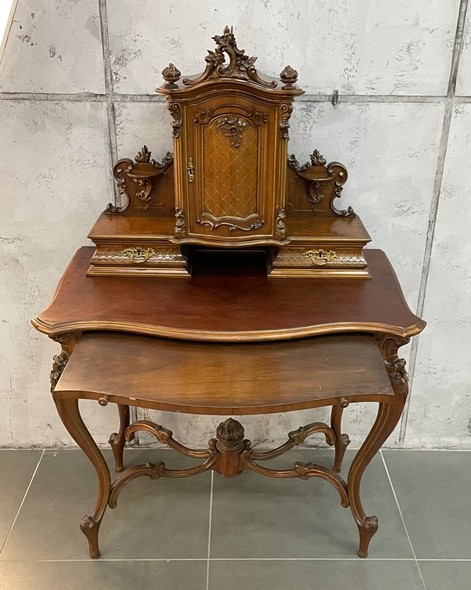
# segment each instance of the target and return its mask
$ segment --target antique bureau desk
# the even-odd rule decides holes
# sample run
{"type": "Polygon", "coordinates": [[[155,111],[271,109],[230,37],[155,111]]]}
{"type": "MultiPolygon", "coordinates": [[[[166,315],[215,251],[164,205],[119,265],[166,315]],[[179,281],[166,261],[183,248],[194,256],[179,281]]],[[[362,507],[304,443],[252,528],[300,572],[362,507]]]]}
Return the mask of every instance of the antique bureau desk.
{"type": "Polygon", "coordinates": [[[360,499],[360,483],[364,470],[395,427],[401,415],[408,391],[407,373],[397,350],[426,325],[408,309],[393,271],[382,251],[364,248],[370,237],[352,208],[339,210],[336,206],[348,173],[342,164],[328,163],[316,149],[309,163],[301,166],[293,156],[287,157],[289,122],[294,98],[304,92],[296,86],[297,72],[287,65],[276,80],[259,74],[254,59],[238,48],[232,30],[226,27],[222,35],[214,37],[216,49],[207,53],[204,73],[185,78],[172,63],[162,71],[165,83],[156,91],[166,96],[172,118],[174,152],[157,163],[145,145],[135,158],[118,161],[114,169],[122,201],[100,215],[89,236],[97,247],[81,247],[64,273],[49,308],[32,320],[35,327],[62,345],[51,372],[51,391],[64,426],[91,461],[98,478],[98,495],[94,511],[80,521],[93,559],[99,556],[98,532],[107,506],[114,508],[123,487],[137,477],[190,477],[210,469],[227,478],[249,471],[275,478],[323,478],[334,486],[344,507],[350,506],[359,531],[359,556],[365,557],[378,525],[377,516],[367,516],[360,499]],[[244,436],[243,424],[231,417],[304,410],[331,406],[331,423],[313,422],[288,434],[286,442],[269,451],[256,450],[244,436]],[[131,420],[130,406],[188,414],[225,415],[206,449],[190,449],[175,440],[171,431],[149,420],[131,420]],[[109,438],[118,474],[115,480],[79,412],[79,400],[117,405],[120,429],[109,438]],[[195,460],[193,468],[171,470],[163,461],[123,467],[123,446],[141,431],[153,434],[158,441],[195,460]],[[341,429],[343,410],[353,402],[377,402],[378,416],[344,479],[339,474],[349,437],[341,429]],[[273,469],[263,463],[299,445],[316,432],[335,450],[332,466],[298,462],[290,469],[273,469]]]}

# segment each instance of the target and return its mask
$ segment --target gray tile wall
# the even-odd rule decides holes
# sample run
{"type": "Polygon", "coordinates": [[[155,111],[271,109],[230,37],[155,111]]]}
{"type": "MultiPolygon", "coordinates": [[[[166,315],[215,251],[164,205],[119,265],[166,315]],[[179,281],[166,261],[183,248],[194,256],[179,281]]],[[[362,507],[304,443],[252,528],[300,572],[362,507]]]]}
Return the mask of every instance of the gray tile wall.
{"type": "MultiPolygon", "coordinates": [[[[290,149],[302,162],[315,147],[329,159],[343,161],[351,175],[342,199],[360,214],[373,237],[373,246],[386,250],[395,267],[411,307],[429,321],[429,328],[406,349],[413,389],[401,426],[389,441],[389,446],[471,447],[471,391],[467,345],[471,336],[471,245],[468,227],[471,192],[469,180],[471,144],[471,15],[466,16],[468,0],[398,0],[394,3],[369,0],[301,1],[287,0],[196,2],[117,0],[19,0],[0,66],[0,135],[2,192],[0,202],[0,359],[0,446],[58,446],[72,444],[59,421],[48,392],[47,376],[57,346],[30,328],[28,320],[46,305],[66,264],[77,247],[87,243],[86,236],[98,213],[113,199],[112,164],[119,157],[132,157],[145,142],[159,160],[172,146],[169,119],[162,100],[152,90],[161,83],[160,71],[171,60],[185,73],[199,72],[212,35],[221,33],[225,24],[233,24],[240,46],[258,57],[259,70],[276,75],[288,62],[298,69],[305,94],[297,103],[293,117],[290,149]],[[339,105],[332,106],[329,99],[335,89],[340,93],[339,105]]],[[[279,440],[287,430],[313,418],[302,414],[247,419],[247,435],[263,442],[279,440]]],[[[213,432],[216,420],[199,416],[184,424],[178,417],[164,414],[159,421],[174,429],[183,441],[204,442],[213,432]]],[[[100,441],[105,442],[116,421],[111,408],[86,412],[100,441]]],[[[373,408],[352,408],[348,430],[356,443],[362,438],[373,416],[373,408]]]]}

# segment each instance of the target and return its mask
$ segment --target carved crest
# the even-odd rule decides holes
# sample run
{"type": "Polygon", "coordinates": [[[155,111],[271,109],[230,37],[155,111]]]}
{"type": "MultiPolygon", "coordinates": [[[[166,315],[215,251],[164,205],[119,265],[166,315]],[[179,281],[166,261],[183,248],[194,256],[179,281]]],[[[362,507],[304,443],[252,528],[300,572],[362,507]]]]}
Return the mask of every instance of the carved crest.
{"type": "Polygon", "coordinates": [[[257,58],[246,55],[244,50],[238,48],[236,42],[232,27],[226,26],[222,35],[217,35],[213,37],[217,47],[214,51],[208,50],[208,54],[205,59],[207,65],[205,71],[199,76],[195,78],[183,78],[183,84],[189,86],[200,83],[209,78],[233,78],[250,81],[254,82],[262,86],[270,88],[276,88],[279,83],[275,80],[265,80],[260,77],[254,65],[257,58]],[[225,54],[229,59],[229,63],[226,62],[225,54]]]}
{"type": "Polygon", "coordinates": [[[145,144],[135,157],[134,162],[128,158],[118,161],[113,170],[117,182],[118,190],[124,199],[124,203],[120,208],[110,203],[107,207],[106,213],[120,213],[124,212],[135,198],[133,205],[144,203],[143,211],[148,211],[151,205],[152,196],[155,186],[155,180],[165,172],[173,163],[173,154],[169,152],[165,156],[160,163],[151,158],[151,153],[145,144]]]}
{"type": "Polygon", "coordinates": [[[349,207],[343,210],[337,209],[334,204],[334,200],[340,196],[348,176],[346,168],[338,162],[330,162],[329,165],[323,155],[316,148],[310,156],[310,162],[300,165],[295,156],[291,154],[288,158],[288,164],[291,169],[295,171],[297,175],[308,183],[307,191],[312,209],[315,210],[315,206],[322,201],[328,196],[328,205],[333,213],[339,216],[345,217],[353,215],[353,209],[349,207]]]}

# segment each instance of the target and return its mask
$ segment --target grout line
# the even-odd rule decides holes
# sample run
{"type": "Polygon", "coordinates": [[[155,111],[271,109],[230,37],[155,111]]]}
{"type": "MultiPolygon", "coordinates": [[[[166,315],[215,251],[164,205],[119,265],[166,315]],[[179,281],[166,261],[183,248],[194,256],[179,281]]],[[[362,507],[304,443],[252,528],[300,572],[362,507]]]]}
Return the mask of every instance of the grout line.
{"type": "Polygon", "coordinates": [[[38,460],[37,464],[32,475],[26,490],[24,494],[19,507],[12,523],[5,538],[3,543],[0,548],[0,553],[2,552],[10,536],[15,525],[19,515],[27,496],[35,476],[37,472],[43,457],[47,449],[43,449],[41,455],[38,460]]]}
{"type": "Polygon", "coordinates": [[[118,102],[136,102],[153,103],[153,102],[165,104],[167,103],[166,97],[156,94],[130,94],[116,93],[113,98],[118,102]]]}
{"type": "Polygon", "coordinates": [[[33,562],[36,563],[60,563],[64,562],[69,563],[69,562],[90,563],[113,562],[163,562],[167,563],[172,562],[204,562],[208,560],[205,558],[172,558],[174,557],[166,558],[107,558],[101,557],[98,559],[85,558],[69,559],[50,559],[20,560],[22,559],[14,560],[9,560],[9,562],[21,562],[26,561],[29,563],[33,562]]]}
{"type": "MultiPolygon", "coordinates": [[[[347,561],[368,562],[372,561],[379,562],[414,562],[414,558],[377,558],[369,557],[365,559],[357,557],[311,557],[301,558],[279,557],[262,558],[256,557],[223,557],[221,558],[212,558],[209,560],[214,562],[235,561],[300,561],[304,562],[333,561],[347,561]]],[[[197,562],[202,562],[209,561],[205,558],[110,558],[100,557],[97,561],[89,558],[71,559],[63,559],[9,560],[9,562],[21,562],[25,561],[30,562],[50,563],[69,562],[83,562],[88,563],[92,562],[96,563],[105,562],[197,562]]],[[[424,561],[469,561],[467,560],[421,560],[424,561]]]]}
{"type": "MultiPolygon", "coordinates": [[[[426,558],[428,557],[414,559],[413,557],[368,557],[366,560],[359,557],[212,557],[209,561],[359,561],[365,563],[372,561],[429,562],[433,562],[446,563],[450,562],[465,563],[471,563],[471,559],[435,558],[426,558]]],[[[208,560],[204,557],[160,557],[156,558],[152,557],[121,557],[117,558],[107,557],[102,557],[98,560],[93,560],[88,557],[77,559],[8,559],[9,563],[16,562],[23,563],[24,561],[36,563],[71,563],[75,562],[82,563],[95,563],[127,561],[132,562],[163,562],[168,563],[174,561],[178,562],[187,561],[203,562],[208,560]]]]}
{"type": "Polygon", "coordinates": [[[405,447],[399,448],[387,447],[383,447],[382,450],[389,452],[393,451],[394,452],[398,451],[401,452],[457,452],[462,453],[471,452],[471,449],[461,448],[415,448],[411,447],[409,448],[405,447]]]}
{"type": "Polygon", "coordinates": [[[380,453],[385,471],[396,503],[403,526],[405,532],[414,558],[415,563],[421,579],[424,589],[427,590],[425,582],[420,568],[414,548],[407,528],[401,508],[398,499],[397,495],[395,491],[389,471],[382,451],[380,449],[380,453]]]}
{"type": "Polygon", "coordinates": [[[471,559],[467,558],[419,558],[418,561],[421,562],[471,562],[471,559]]]}
{"type": "MultiPolygon", "coordinates": [[[[343,95],[339,95],[338,102],[355,103],[367,103],[371,102],[384,103],[441,103],[445,101],[447,97],[444,95],[379,95],[357,94],[345,94],[343,95]]],[[[306,94],[296,99],[296,101],[302,102],[306,101],[313,102],[327,102],[331,103],[332,96],[306,94]]]]}
{"type": "MultiPolygon", "coordinates": [[[[106,89],[105,93],[93,93],[89,92],[77,93],[7,92],[0,92],[0,100],[43,101],[47,100],[67,102],[85,101],[92,102],[109,102],[109,94],[106,89]]],[[[349,95],[340,95],[339,102],[348,103],[445,103],[448,97],[444,95],[361,95],[353,94],[349,95]]],[[[149,94],[131,94],[115,93],[113,88],[112,97],[113,102],[121,102],[166,103],[166,99],[162,96],[149,94]]],[[[306,94],[296,99],[296,103],[310,102],[319,103],[331,103],[331,95],[306,94]]],[[[464,95],[456,97],[458,102],[471,103],[471,96],[464,95]]],[[[110,81],[107,72],[105,79],[105,87],[110,81]]],[[[109,71],[111,75],[110,53],[107,58],[109,65],[109,71]]],[[[104,47],[103,52],[103,60],[108,50],[104,47]]],[[[105,71],[108,72],[108,64],[105,71]]]]}
{"type": "MultiPolygon", "coordinates": [[[[461,0],[456,29],[452,60],[450,71],[446,103],[442,126],[442,130],[438,152],[436,171],[429,213],[420,284],[417,303],[417,316],[422,317],[424,309],[428,283],[437,218],[441,192],[454,103],[454,95],[458,68],[463,46],[463,34],[468,4],[468,0],[461,0]]],[[[412,340],[409,363],[410,375],[409,393],[401,420],[399,439],[399,445],[403,444],[406,437],[415,372],[420,341],[420,334],[412,340]]]]}
{"type": "Polygon", "coordinates": [[[116,117],[114,101],[114,90],[111,63],[111,50],[109,36],[108,18],[106,0],[99,0],[99,7],[101,31],[102,46],[106,100],[109,136],[109,143],[111,162],[111,166],[109,167],[111,182],[114,191],[115,199],[115,204],[120,204],[120,198],[117,186],[113,179],[112,172],[114,165],[118,160],[117,134],[116,129],[116,117]]]}
{"type": "Polygon", "coordinates": [[[211,558],[211,561],[310,561],[314,562],[321,561],[350,561],[363,562],[363,563],[371,561],[392,561],[411,562],[416,561],[412,558],[371,558],[369,557],[366,559],[358,557],[307,557],[303,558],[289,557],[270,557],[266,558],[254,557],[246,557],[234,558],[225,557],[221,558],[211,558]]]}
{"type": "MultiPolygon", "coordinates": [[[[212,558],[209,560],[214,562],[235,561],[298,561],[305,562],[334,561],[343,562],[347,561],[368,562],[438,562],[471,562],[471,559],[437,558],[419,558],[416,560],[413,558],[380,558],[368,557],[366,560],[358,557],[309,557],[301,558],[279,557],[266,558],[260,557],[222,557],[220,558],[212,558]]],[[[48,563],[75,562],[83,563],[122,562],[206,562],[208,558],[176,558],[172,557],[168,558],[108,558],[100,557],[99,561],[88,558],[66,559],[46,559],[8,560],[8,562],[48,563]]]]}
{"type": "Polygon", "coordinates": [[[35,101],[46,101],[69,102],[75,102],[79,101],[90,102],[107,102],[106,94],[89,93],[87,92],[74,94],[64,93],[36,93],[14,92],[0,92],[0,100],[12,100],[35,101]]]}
{"type": "Polygon", "coordinates": [[[209,590],[210,561],[211,543],[212,521],[213,498],[214,484],[214,469],[211,472],[210,498],[209,514],[208,537],[207,565],[206,578],[206,590],[209,590]]]}
{"type": "Polygon", "coordinates": [[[454,96],[456,89],[457,76],[462,52],[463,42],[463,37],[466,19],[466,15],[468,6],[468,0],[461,0],[460,5],[455,36],[452,58],[447,96],[454,96]]]}

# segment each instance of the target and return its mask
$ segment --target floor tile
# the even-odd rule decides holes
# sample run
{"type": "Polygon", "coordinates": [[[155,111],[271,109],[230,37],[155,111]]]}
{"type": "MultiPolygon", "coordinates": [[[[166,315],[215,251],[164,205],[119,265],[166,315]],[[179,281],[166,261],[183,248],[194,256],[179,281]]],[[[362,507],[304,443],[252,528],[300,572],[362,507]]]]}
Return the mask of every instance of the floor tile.
{"type": "MultiPolygon", "coordinates": [[[[133,481],[122,490],[116,510],[107,510],[100,530],[100,545],[103,557],[124,559],[143,558],[207,558],[210,485],[210,474],[204,474],[190,479],[169,480],[163,478],[157,481],[142,477],[133,481]]],[[[87,541],[78,527],[83,514],[89,514],[95,503],[95,474],[88,461],[81,451],[70,450],[57,452],[50,451],[45,454],[13,531],[0,558],[4,560],[53,559],[83,559],[88,557],[87,541]]],[[[167,451],[156,449],[152,451],[128,451],[129,462],[136,464],[162,459],[167,462],[169,468],[182,466],[186,461],[167,451]]],[[[107,459],[111,462],[111,452],[106,452],[107,459]]]]}
{"type": "Polygon", "coordinates": [[[469,590],[470,586],[471,572],[471,562],[449,561],[436,561],[424,562],[420,561],[419,564],[426,586],[427,590],[469,590]]]}
{"type": "Polygon", "coordinates": [[[415,551],[418,558],[466,559],[471,557],[471,518],[469,514],[469,496],[471,488],[471,452],[435,451],[405,451],[399,450],[383,452],[403,516],[415,551]]]}
{"type": "Polygon", "coordinates": [[[209,590],[224,588],[224,590],[327,590],[340,590],[344,589],[353,590],[424,590],[415,561],[371,561],[358,559],[354,561],[324,561],[320,560],[308,561],[210,561],[209,590]]]}
{"type": "Polygon", "coordinates": [[[174,562],[130,561],[87,561],[83,562],[18,562],[0,563],[0,590],[111,590],[128,590],[132,588],[146,589],[158,587],[159,590],[176,590],[186,588],[193,590],[204,590],[206,586],[206,561],[186,562],[180,561],[174,562]],[[187,584],[191,579],[191,585],[187,584]]]}
{"type": "MultiPolygon", "coordinates": [[[[252,473],[245,473],[234,480],[215,477],[212,520],[211,557],[265,558],[284,557],[355,557],[358,549],[358,531],[350,510],[341,508],[336,490],[325,481],[315,478],[308,481],[271,479],[252,473]]],[[[412,554],[380,456],[376,457],[366,471],[363,481],[363,503],[368,515],[376,514],[379,518],[380,527],[370,546],[370,556],[377,557],[411,558],[412,554]]],[[[331,464],[332,455],[329,451],[313,450],[293,452],[276,463],[284,468],[292,467],[294,460],[319,462],[327,465],[331,464]]],[[[353,453],[348,453],[346,464],[353,457],[353,453]]]]}
{"type": "Polygon", "coordinates": [[[23,498],[42,453],[40,450],[2,450],[0,453],[0,480],[3,484],[0,487],[0,551],[1,549],[23,499],[23,498]]]}

